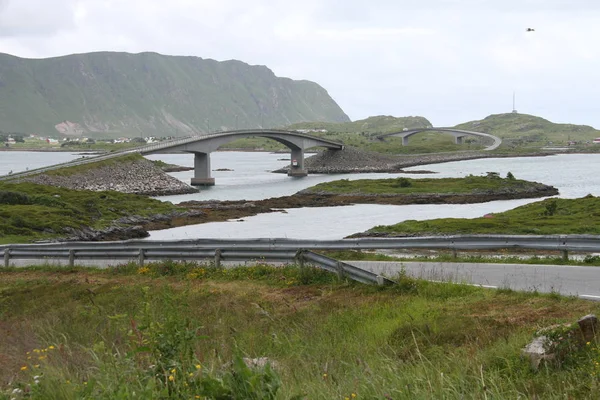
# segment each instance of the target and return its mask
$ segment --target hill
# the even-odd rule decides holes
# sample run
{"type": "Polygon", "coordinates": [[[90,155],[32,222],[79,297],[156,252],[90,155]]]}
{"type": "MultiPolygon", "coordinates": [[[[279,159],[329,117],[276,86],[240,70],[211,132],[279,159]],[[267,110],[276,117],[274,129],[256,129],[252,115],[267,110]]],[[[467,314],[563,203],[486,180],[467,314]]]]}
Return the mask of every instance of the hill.
{"type": "Polygon", "coordinates": [[[428,127],[432,125],[426,118],[418,116],[399,117],[387,116],[374,116],[361,120],[337,123],[333,122],[307,122],[291,124],[288,128],[292,129],[326,130],[333,133],[380,133],[400,131],[404,128],[410,128],[428,127]]]}
{"type": "Polygon", "coordinates": [[[48,135],[84,135],[100,137],[135,136],[180,136],[201,132],[248,127],[268,127],[283,126],[302,121],[320,121],[347,122],[349,118],[321,86],[313,82],[276,77],[266,66],[253,66],[234,60],[220,62],[196,57],[167,56],[154,53],[135,54],[108,52],[98,52],[43,59],[24,59],[0,53],[0,130],[6,132],[38,133],[48,135]]]}
{"type": "Polygon", "coordinates": [[[491,115],[481,120],[467,122],[457,125],[456,128],[492,134],[503,139],[504,145],[515,146],[531,145],[532,146],[554,144],[564,145],[570,142],[576,142],[573,144],[585,144],[595,138],[600,136],[600,131],[590,126],[582,125],[554,123],[543,118],[527,114],[511,113],[498,114],[491,115]]]}

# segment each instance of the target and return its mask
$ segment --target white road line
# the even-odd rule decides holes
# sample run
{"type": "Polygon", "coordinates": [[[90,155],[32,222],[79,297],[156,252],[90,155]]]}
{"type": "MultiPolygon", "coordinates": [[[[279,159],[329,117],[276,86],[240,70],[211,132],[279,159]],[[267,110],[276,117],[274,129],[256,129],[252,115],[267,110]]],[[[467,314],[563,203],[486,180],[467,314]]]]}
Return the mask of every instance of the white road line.
{"type": "Polygon", "coordinates": [[[579,297],[583,297],[596,299],[600,299],[600,296],[596,295],[589,295],[581,294],[583,295],[579,295],[579,297]]]}

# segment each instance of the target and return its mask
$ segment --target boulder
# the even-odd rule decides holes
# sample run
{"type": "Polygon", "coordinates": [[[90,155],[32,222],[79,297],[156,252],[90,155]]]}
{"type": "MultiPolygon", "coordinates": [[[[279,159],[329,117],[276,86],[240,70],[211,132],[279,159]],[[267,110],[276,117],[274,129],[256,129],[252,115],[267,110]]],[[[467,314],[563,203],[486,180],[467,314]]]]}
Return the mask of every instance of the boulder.
{"type": "Polygon", "coordinates": [[[589,314],[579,319],[576,324],[566,324],[554,325],[538,330],[533,340],[522,349],[521,353],[523,357],[528,358],[533,369],[537,370],[542,362],[561,362],[567,358],[574,352],[579,350],[591,341],[595,339],[598,331],[598,319],[594,314],[589,314]]]}

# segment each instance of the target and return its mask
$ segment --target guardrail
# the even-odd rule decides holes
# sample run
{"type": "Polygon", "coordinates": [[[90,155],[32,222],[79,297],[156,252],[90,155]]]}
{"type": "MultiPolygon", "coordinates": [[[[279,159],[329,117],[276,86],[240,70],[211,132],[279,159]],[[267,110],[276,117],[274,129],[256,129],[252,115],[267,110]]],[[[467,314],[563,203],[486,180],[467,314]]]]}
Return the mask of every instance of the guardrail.
{"type": "Polygon", "coordinates": [[[279,238],[239,239],[194,239],[170,241],[134,240],[107,242],[66,242],[0,245],[0,252],[7,248],[58,250],[63,249],[102,249],[107,250],[139,248],[150,249],[182,249],[191,248],[212,249],[223,248],[256,250],[261,249],[295,251],[299,249],[322,250],[332,250],[353,249],[358,250],[381,249],[444,249],[467,250],[521,249],[557,251],[600,252],[600,235],[453,235],[445,236],[387,238],[366,238],[331,240],[306,240],[279,238]]]}
{"type": "Polygon", "coordinates": [[[214,260],[215,267],[220,267],[222,261],[245,261],[249,260],[293,262],[303,267],[306,262],[333,273],[362,283],[383,285],[392,284],[391,280],[384,277],[328,257],[305,250],[283,250],[235,248],[200,248],[188,247],[180,248],[174,247],[157,248],[149,247],[136,249],[132,247],[120,248],[116,246],[111,249],[90,247],[89,243],[87,247],[73,248],[56,248],[20,246],[4,246],[3,252],[4,258],[4,266],[9,268],[11,260],[42,260],[46,261],[68,260],[68,265],[72,267],[77,260],[104,260],[137,261],[139,265],[143,266],[145,261],[168,260],[214,260]]]}
{"type": "Polygon", "coordinates": [[[216,265],[222,260],[240,261],[247,260],[272,260],[302,262],[306,261],[332,272],[339,273],[357,281],[383,284],[389,281],[372,273],[310,251],[311,250],[361,250],[384,249],[433,249],[472,250],[523,249],[563,252],[563,257],[568,257],[568,251],[588,253],[593,252],[600,252],[600,236],[592,235],[562,235],[540,236],[504,235],[458,235],[441,237],[373,238],[330,240],[321,241],[286,239],[202,239],[175,241],[134,240],[114,242],[68,242],[33,244],[14,244],[0,246],[0,251],[4,256],[4,266],[10,266],[10,260],[50,260],[55,259],[68,260],[70,266],[77,260],[136,260],[142,265],[145,260],[195,260],[213,258],[216,265]]]}

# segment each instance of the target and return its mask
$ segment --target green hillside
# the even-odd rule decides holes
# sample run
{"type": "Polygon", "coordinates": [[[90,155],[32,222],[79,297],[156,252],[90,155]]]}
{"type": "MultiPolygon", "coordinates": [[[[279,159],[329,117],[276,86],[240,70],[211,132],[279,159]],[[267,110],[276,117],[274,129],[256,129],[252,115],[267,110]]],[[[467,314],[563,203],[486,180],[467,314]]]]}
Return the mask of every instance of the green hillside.
{"type": "Polygon", "coordinates": [[[154,53],[133,54],[108,52],[99,52],[44,59],[24,59],[0,53],[0,131],[47,134],[82,135],[100,137],[166,135],[181,136],[199,132],[250,127],[268,127],[283,126],[302,121],[321,121],[348,122],[349,118],[321,86],[311,81],[298,81],[277,77],[266,66],[253,66],[234,60],[221,62],[195,57],[166,56],[154,53]]]}
{"type": "Polygon", "coordinates": [[[577,145],[584,145],[591,141],[595,138],[600,136],[600,131],[590,126],[582,125],[553,123],[543,118],[526,114],[510,113],[491,115],[479,121],[472,121],[457,125],[456,128],[492,134],[503,139],[503,147],[551,145],[564,145],[570,142],[577,145]]]}
{"type": "Polygon", "coordinates": [[[418,128],[431,126],[431,124],[426,118],[418,116],[399,117],[387,116],[374,116],[361,120],[350,122],[304,122],[292,124],[288,129],[310,129],[319,130],[324,129],[331,133],[382,133],[400,131],[404,128],[418,128]]]}

